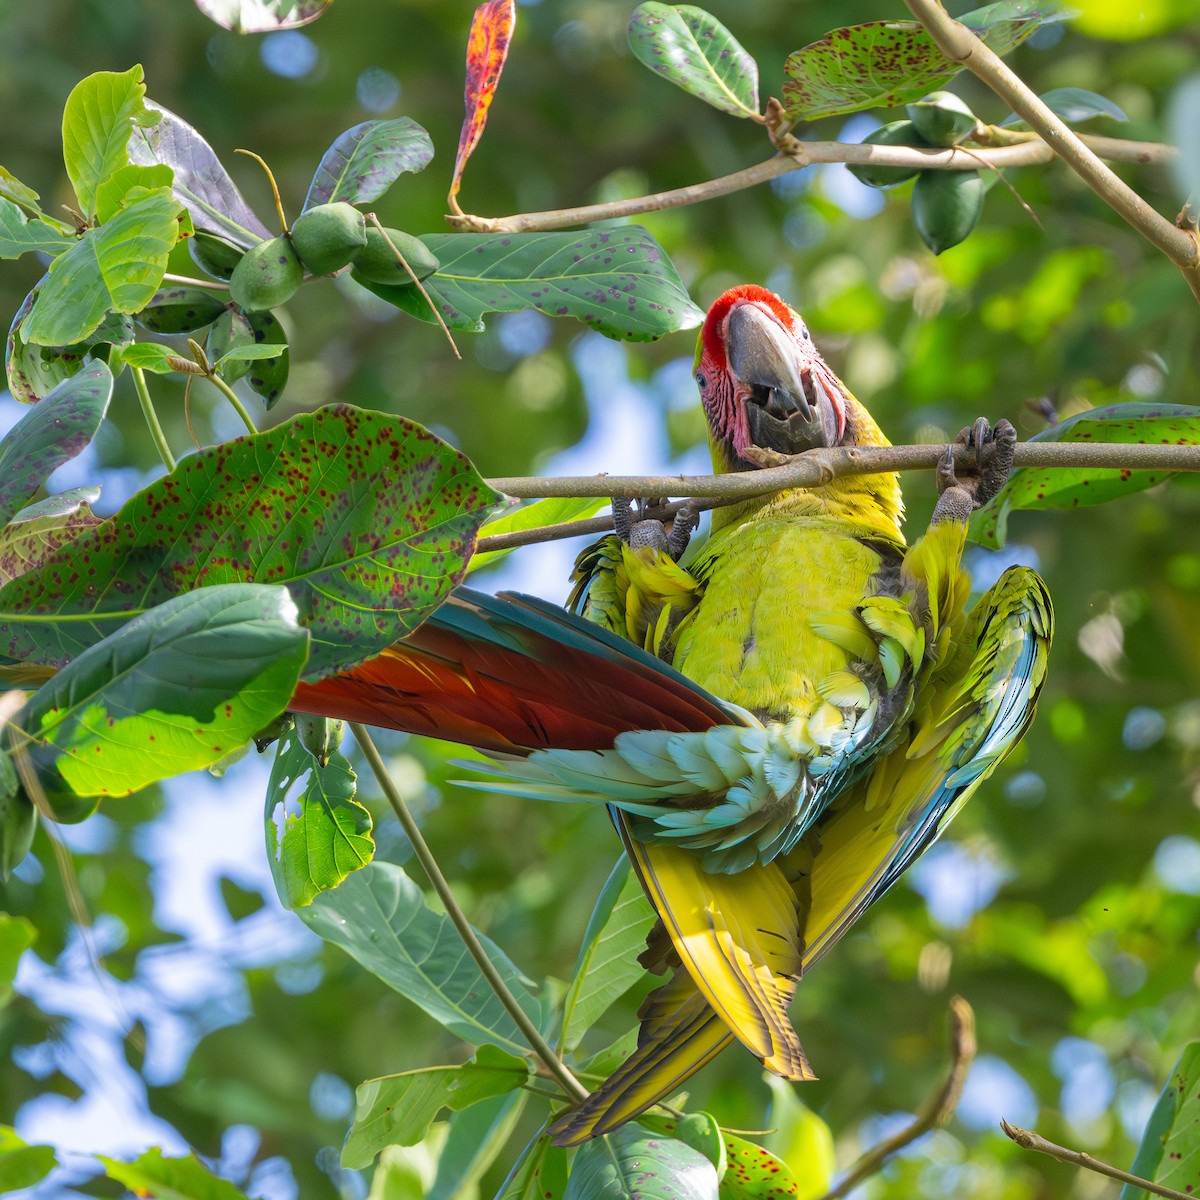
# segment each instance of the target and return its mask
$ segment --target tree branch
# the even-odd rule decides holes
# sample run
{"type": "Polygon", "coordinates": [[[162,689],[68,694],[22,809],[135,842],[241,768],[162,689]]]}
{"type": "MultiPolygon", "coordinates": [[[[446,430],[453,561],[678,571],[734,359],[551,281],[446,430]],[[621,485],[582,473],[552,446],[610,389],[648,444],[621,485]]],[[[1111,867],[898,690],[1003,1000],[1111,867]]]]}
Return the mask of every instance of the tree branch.
{"type": "MultiPolygon", "coordinates": [[[[843,163],[923,169],[978,170],[982,165],[1000,170],[1052,162],[1056,152],[1033,133],[1018,143],[975,150],[937,149],[831,142],[797,142],[795,154],[775,156],[763,162],[725,176],[681,188],[608,203],[493,218],[464,214],[448,215],[447,222],[463,231],[491,233],[534,232],[572,227],[593,221],[616,219],[685,206],[741,191],[816,163],[843,163]]],[[[1116,161],[1139,164],[1164,163],[1176,155],[1174,147],[1163,144],[1081,135],[1080,140],[1099,156],[1116,161]]]]}
{"type": "Polygon", "coordinates": [[[1152,208],[1140,195],[1127,186],[1013,71],[968,28],[951,18],[937,0],[905,0],[906,6],[931,35],[944,56],[963,65],[1013,108],[1099,197],[1179,267],[1194,294],[1200,301],[1200,243],[1193,231],[1181,228],[1152,208]]]}
{"type": "Polygon", "coordinates": [[[950,999],[951,1025],[951,1065],[941,1086],[926,1099],[915,1119],[896,1135],[881,1142],[862,1155],[843,1178],[819,1200],[833,1200],[846,1195],[865,1179],[879,1171],[887,1159],[931,1129],[945,1125],[955,1110],[977,1049],[973,1009],[963,997],[955,996],[950,999]]]}
{"type": "Polygon", "coordinates": [[[1046,1154],[1060,1161],[1086,1169],[1148,1192],[1175,1200],[1195,1200],[1189,1194],[1141,1178],[1098,1160],[1086,1153],[1065,1148],[1049,1141],[1034,1131],[1026,1130],[1001,1120],[1001,1128],[1010,1139],[1023,1148],[1046,1154]]]}
{"type": "MultiPolygon", "coordinates": [[[[491,487],[517,498],[612,496],[632,498],[678,496],[719,498],[732,502],[786,489],[823,486],[842,476],[934,468],[946,450],[945,443],[886,447],[843,447],[808,451],[778,466],[721,475],[636,476],[597,475],[566,477],[501,477],[487,480],[491,487]]],[[[1014,467],[1200,470],[1200,445],[1099,443],[1083,442],[1021,442],[1015,448],[1014,467]]],[[[582,533],[585,522],[576,522],[572,525],[582,533]]]]}

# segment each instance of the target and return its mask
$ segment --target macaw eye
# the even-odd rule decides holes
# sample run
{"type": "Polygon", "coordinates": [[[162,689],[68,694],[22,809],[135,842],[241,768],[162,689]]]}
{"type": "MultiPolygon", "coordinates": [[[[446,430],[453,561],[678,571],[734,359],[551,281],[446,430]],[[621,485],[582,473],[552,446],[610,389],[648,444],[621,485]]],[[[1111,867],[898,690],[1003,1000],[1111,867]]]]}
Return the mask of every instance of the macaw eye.
{"type": "Polygon", "coordinates": [[[707,378],[704,373],[697,371],[694,376],[695,381],[702,392],[706,390],[707,386],[707,378]]]}
{"type": "Polygon", "coordinates": [[[798,332],[802,340],[810,340],[810,334],[806,324],[800,323],[798,332]]]}

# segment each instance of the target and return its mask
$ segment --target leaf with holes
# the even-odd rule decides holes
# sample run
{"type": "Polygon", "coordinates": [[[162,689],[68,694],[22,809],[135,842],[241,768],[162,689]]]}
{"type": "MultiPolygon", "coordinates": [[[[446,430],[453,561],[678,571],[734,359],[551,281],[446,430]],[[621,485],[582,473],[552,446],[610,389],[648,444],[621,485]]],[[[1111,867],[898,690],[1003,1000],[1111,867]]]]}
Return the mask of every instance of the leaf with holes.
{"type": "Polygon", "coordinates": [[[248,248],[273,236],[250,208],[210,145],[184,120],[149,100],[146,108],[161,115],[159,122],[151,127],[136,129],[128,147],[130,161],[141,165],[166,164],[175,172],[172,187],[175,196],[188,211],[195,228],[217,235],[240,247],[248,248]]]}
{"type": "Polygon", "coordinates": [[[461,185],[462,173],[485,128],[489,109],[504,66],[516,19],[515,0],[487,0],[475,10],[468,39],[464,96],[465,114],[461,130],[449,195],[452,206],[458,208],[455,200],[461,185]]]}
{"type": "Polygon", "coordinates": [[[648,2],[639,5],[630,18],[627,35],[631,50],[642,63],[672,83],[716,108],[739,117],[758,117],[758,64],[722,24],[704,10],[691,6],[648,2]]]}
{"type": "Polygon", "coordinates": [[[100,522],[89,506],[99,497],[100,489],[94,486],[70,489],[25,508],[0,530],[0,586],[40,566],[60,548],[100,522]]]}
{"type": "Polygon", "coordinates": [[[16,658],[55,663],[68,660],[133,617],[175,595],[216,584],[251,581],[288,586],[314,639],[306,679],[317,679],[364,661],[416,627],[461,580],[479,526],[500,497],[483,481],[466,458],[415,423],[342,405],[297,417],[269,431],[203,449],[131,498],[111,520],[86,533],[38,569],[0,589],[0,651],[16,658]]]}
{"type": "Polygon", "coordinates": [[[335,751],[323,767],[292,732],[279,739],[267,789],[265,823],[268,859],[279,898],[286,907],[294,909],[308,905],[321,892],[337,886],[352,872],[364,867],[374,856],[371,816],[356,798],[356,775],[345,757],[335,751]]]}
{"type": "Polygon", "coordinates": [[[53,770],[77,796],[125,795],[160,779],[210,765],[234,750],[285,709],[306,661],[309,635],[296,621],[296,608],[285,588],[235,584],[204,589],[174,598],[140,616],[67,664],[29,699],[23,717],[24,729],[34,740],[30,755],[40,772],[53,770]]]}
{"type": "MultiPolygon", "coordinates": [[[[925,28],[912,21],[877,21],[839,29],[787,56],[782,98],[790,120],[810,120],[878,107],[894,107],[917,99],[942,86],[962,70],[962,65],[945,58],[925,28]]],[[[1063,20],[1067,15],[1052,3],[1034,4],[1027,0],[1002,0],[957,18],[999,56],[1008,53],[1044,24],[1063,20]]]]}
{"type": "MultiPolygon", "coordinates": [[[[1006,544],[1008,515],[1015,510],[1078,507],[1103,503],[1144,490],[1175,474],[1165,469],[1027,467],[1014,470],[1008,482],[990,503],[976,512],[971,521],[968,538],[992,549],[1006,544]]],[[[1200,445],[1200,411],[1199,407],[1142,403],[1120,403],[1077,414],[1028,439],[1037,442],[1200,445]]]]}
{"type": "Polygon", "coordinates": [[[341,134],[325,153],[313,177],[304,205],[305,211],[318,205],[339,201],[355,204],[371,203],[381,198],[401,173],[422,171],[433,158],[434,148],[428,133],[411,118],[403,117],[390,120],[364,122],[341,134]]]}
{"type": "MultiPolygon", "coordinates": [[[[424,280],[424,286],[451,328],[478,331],[483,330],[482,316],[489,312],[514,312],[533,307],[549,316],[572,317],[611,337],[646,342],[678,330],[698,325],[705,314],[694,305],[666,253],[643,227],[630,225],[584,231],[501,235],[450,234],[426,235],[420,239],[440,261],[439,270],[424,280]]],[[[416,288],[371,284],[368,289],[417,318],[432,322],[434,318],[416,288]]]]}

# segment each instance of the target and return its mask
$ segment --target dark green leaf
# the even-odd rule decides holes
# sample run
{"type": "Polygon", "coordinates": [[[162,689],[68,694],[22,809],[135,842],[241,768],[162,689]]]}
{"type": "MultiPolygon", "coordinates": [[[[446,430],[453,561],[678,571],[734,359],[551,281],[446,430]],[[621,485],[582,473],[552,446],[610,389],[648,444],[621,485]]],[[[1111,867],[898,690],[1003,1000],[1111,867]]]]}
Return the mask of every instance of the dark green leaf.
{"type": "Polygon", "coordinates": [[[100,523],[89,506],[99,495],[100,489],[96,487],[75,488],[48,498],[21,511],[0,532],[0,586],[44,563],[49,557],[84,531],[100,523]]]}
{"type": "Polygon", "coordinates": [[[0,590],[0,641],[11,656],[62,663],[133,616],[176,594],[212,584],[247,581],[288,585],[314,640],[306,677],[315,679],[365,660],[416,627],[462,578],[478,526],[498,498],[464,457],[419,426],[385,414],[336,405],[298,417],[270,431],[212,446],[182,460],[174,471],[134,496],[111,521],[89,531],[49,562],[0,590]]]}
{"type": "Polygon", "coordinates": [[[151,125],[158,119],[143,103],[145,92],[142,67],[138,65],[123,73],[97,72],[80,81],[70,93],[65,104],[62,129],[64,162],[83,215],[89,218],[95,217],[98,186],[129,162],[128,147],[134,125],[151,125]]]}
{"type": "Polygon", "coordinates": [[[131,162],[147,165],[164,162],[174,171],[173,194],[188,210],[195,228],[221,236],[235,245],[246,248],[273,236],[249,207],[209,144],[185,120],[149,101],[147,107],[162,117],[153,127],[136,129],[127,149],[131,162]]]}
{"type": "MultiPolygon", "coordinates": [[[[481,528],[478,536],[483,537],[541,528],[546,526],[586,519],[593,516],[609,503],[606,498],[548,498],[524,504],[518,509],[487,521],[481,528]]],[[[511,549],[478,552],[472,557],[468,570],[473,571],[484,565],[494,562],[512,553],[511,549]]]]}
{"type": "Polygon", "coordinates": [[[268,857],[280,900],[288,909],[307,906],[318,893],[337,886],[346,876],[364,866],[374,855],[370,813],[355,799],[356,777],[348,761],[339,753],[333,753],[322,767],[294,733],[285,734],[279,741],[266,796],[265,823],[268,857]]]}
{"type": "MultiPolygon", "coordinates": [[[[1149,1118],[1130,1172],[1137,1176],[1190,1195],[1200,1189],[1200,1040],[1186,1045],[1149,1118]]],[[[1151,1200],[1145,1190],[1126,1185],[1121,1191],[1119,1200],[1151,1200]]]]}
{"type": "Polygon", "coordinates": [[[231,1183],[215,1175],[193,1154],[179,1158],[168,1158],[157,1148],[152,1148],[130,1164],[101,1155],[97,1156],[109,1177],[139,1195],[157,1200],[247,1200],[245,1194],[231,1183]]]}
{"type": "Polygon", "coordinates": [[[113,378],[105,363],[93,362],[69,379],[59,384],[28,412],[0,442],[0,524],[7,522],[30,501],[49,475],[63,463],[75,457],[90,443],[105,416],[112,393],[113,378]]]}
{"type": "Polygon", "coordinates": [[[456,1066],[426,1068],[368,1080],[356,1089],[356,1114],[342,1151],[342,1166],[358,1170],[368,1167],[379,1152],[389,1144],[412,1145],[422,1140],[440,1109],[462,1110],[487,1098],[504,1095],[522,1086],[530,1077],[528,1062],[491,1046],[482,1046],[470,1062],[456,1066]]]}
{"type": "Polygon", "coordinates": [[[0,259],[15,259],[28,252],[37,252],[55,256],[71,248],[75,243],[75,237],[43,220],[26,216],[20,207],[8,199],[0,197],[0,259]]]}
{"type": "Polygon", "coordinates": [[[364,122],[341,134],[325,153],[313,177],[304,205],[305,211],[321,204],[337,201],[359,204],[371,203],[381,198],[401,173],[421,171],[432,160],[434,149],[428,133],[409,117],[403,117],[390,120],[364,122]]]}
{"type": "MultiPolygon", "coordinates": [[[[963,68],[945,57],[925,28],[912,21],[877,21],[836,30],[788,56],[782,98],[791,120],[810,120],[872,108],[902,105],[942,86],[963,68]]],[[[1004,0],[958,17],[994,52],[1004,56],[1044,23],[1065,19],[1053,3],[1037,4],[1027,0],[1004,0]]]]}
{"type": "Polygon", "coordinates": [[[740,117],[758,116],[758,67],[754,59],[722,24],[702,9],[688,5],[671,5],[650,1],[639,5],[630,18],[627,32],[629,44],[635,56],[653,71],[714,107],[740,117]]]}
{"type": "Polygon", "coordinates": [[[158,290],[136,317],[137,323],[151,332],[168,335],[194,332],[209,325],[228,309],[226,304],[210,290],[186,286],[172,285],[158,290]]]}
{"type": "MultiPolygon", "coordinates": [[[[1077,124],[1097,116],[1105,116],[1117,121],[1128,121],[1128,116],[1120,107],[1107,98],[1089,90],[1073,87],[1051,89],[1040,95],[1041,101],[1068,124],[1077,124]]],[[[1012,113],[999,124],[1004,127],[1029,128],[1016,113],[1012,113]]]]}
{"type": "MultiPolygon", "coordinates": [[[[248,315],[230,307],[215,320],[209,331],[205,348],[210,363],[220,361],[233,349],[256,344],[255,332],[248,315]]],[[[232,360],[223,375],[228,382],[235,382],[247,373],[248,367],[240,365],[237,360],[232,360]]]]}
{"type": "Polygon", "coordinates": [[[260,344],[271,344],[282,347],[278,354],[255,363],[245,373],[250,387],[263,398],[267,411],[271,410],[281,397],[288,381],[290,365],[290,353],[285,332],[277,317],[269,311],[247,314],[246,319],[255,341],[260,344]]]}
{"type": "MultiPolygon", "coordinates": [[[[0,882],[7,882],[13,870],[24,860],[30,849],[36,830],[38,814],[22,787],[14,761],[8,749],[0,745],[0,882]]],[[[8,973],[8,952],[13,943],[13,931],[6,922],[7,914],[0,913],[0,1008],[7,1003],[11,993],[12,975],[8,973]]],[[[11,965],[14,972],[16,965],[14,956],[11,965]]]]}
{"type": "MultiPolygon", "coordinates": [[[[611,337],[647,342],[673,331],[698,325],[703,318],[663,250],[645,229],[633,225],[584,231],[502,235],[448,234],[421,237],[442,265],[423,284],[451,328],[482,331],[482,316],[489,312],[516,312],[532,307],[550,316],[573,317],[611,337]]],[[[422,320],[435,320],[416,288],[370,284],[368,289],[422,320]]]]}
{"type": "Polygon", "coordinates": [[[32,1187],[46,1177],[58,1165],[54,1148],[49,1145],[27,1145],[10,1126],[0,1126],[0,1187],[6,1193],[32,1187]]]}
{"type": "Polygon", "coordinates": [[[89,231],[72,249],[53,260],[45,280],[39,285],[33,307],[22,328],[25,341],[52,346],[78,342],[96,330],[109,312],[136,313],[152,299],[162,282],[169,253],[178,239],[180,206],[167,189],[149,193],[102,225],[89,231]]]}
{"type": "Polygon", "coordinates": [[[563,1200],[628,1200],[633,1197],[643,1200],[718,1200],[718,1182],[716,1168],[703,1154],[683,1142],[654,1134],[639,1124],[630,1122],[612,1133],[587,1142],[578,1150],[563,1200]]]}
{"type": "MultiPolygon", "coordinates": [[[[1120,468],[1066,468],[1049,467],[1015,469],[1007,484],[987,506],[978,510],[971,520],[968,538],[993,549],[1004,545],[1007,537],[1008,514],[1016,510],[1078,507],[1099,504],[1144,490],[1170,477],[1174,473],[1166,470],[1136,470],[1120,468]]],[[[1200,407],[1143,403],[1121,403],[1079,413],[1035,435],[1029,441],[1137,444],[1200,445],[1200,407]]]]}
{"type": "Polygon", "coordinates": [[[567,1186],[568,1174],[567,1150],[551,1145],[547,1137],[539,1136],[527,1146],[494,1200],[560,1200],[567,1186]]]}
{"type": "MultiPolygon", "coordinates": [[[[27,918],[0,912],[0,1007],[6,1006],[12,995],[12,987],[20,957],[36,940],[36,930],[27,918]]],[[[9,1150],[5,1135],[7,1128],[0,1126],[0,1155],[9,1150]]],[[[0,1164],[0,1177],[8,1178],[3,1173],[4,1168],[0,1164]]]]}
{"type": "Polygon", "coordinates": [[[314,21],[325,12],[333,0],[195,0],[197,8],[220,26],[238,33],[263,33],[299,27],[314,21]]]}
{"type": "Polygon", "coordinates": [[[203,589],[172,599],[141,616],[75,658],[29,699],[23,717],[26,731],[38,741],[33,754],[43,768],[51,759],[63,780],[79,796],[128,794],[151,782],[215,763],[285,709],[307,658],[307,633],[297,624],[295,608],[285,588],[234,584],[203,589]]]}
{"type": "MultiPolygon", "coordinates": [[[[449,918],[430,909],[418,888],[398,866],[376,860],[350,875],[337,889],[319,894],[310,906],[297,911],[302,920],[322,938],[343,948],[367,970],[406,997],[457,1036],[474,1043],[489,1043],[520,1057],[527,1049],[522,1035],[481,974],[449,918]]],[[[538,1018],[538,1006],[511,960],[487,938],[480,939],[505,982],[532,1020],[538,1018]]]]}

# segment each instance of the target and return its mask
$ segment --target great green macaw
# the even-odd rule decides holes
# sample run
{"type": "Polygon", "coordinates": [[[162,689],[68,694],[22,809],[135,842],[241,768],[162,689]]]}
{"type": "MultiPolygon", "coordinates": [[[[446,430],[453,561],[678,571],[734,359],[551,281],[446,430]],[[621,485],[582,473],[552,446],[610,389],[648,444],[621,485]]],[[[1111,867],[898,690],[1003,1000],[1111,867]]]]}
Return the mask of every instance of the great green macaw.
{"type": "MultiPolygon", "coordinates": [[[[735,1039],[786,1079],[814,1077],[786,1010],[799,979],[932,841],[1029,727],[1045,672],[1053,615],[1043,583],[1033,570],[1014,566],[967,612],[970,580],[961,563],[968,517],[1007,477],[1015,438],[1011,425],[978,423],[949,448],[938,473],[940,496],[928,533],[909,549],[901,531],[902,500],[895,474],[852,475],[719,508],[707,543],[685,568],[677,562],[690,518],[669,536],[653,524],[626,525],[580,555],[572,604],[581,617],[525,596],[488,597],[462,588],[416,632],[362,667],[299,690],[294,708],[462,741],[488,752],[503,778],[480,786],[525,796],[606,804],[659,921],[641,961],[673,976],[643,1004],[638,1049],[620,1069],[552,1128],[564,1146],[609,1131],[665,1096],[735,1039]],[[987,441],[994,443],[988,468],[979,465],[987,441]]],[[[887,444],[879,428],[822,359],[799,316],[770,291],[745,285],[724,293],[709,310],[701,331],[695,366],[716,472],[751,471],[777,456],[819,447],[887,444]]]]}

